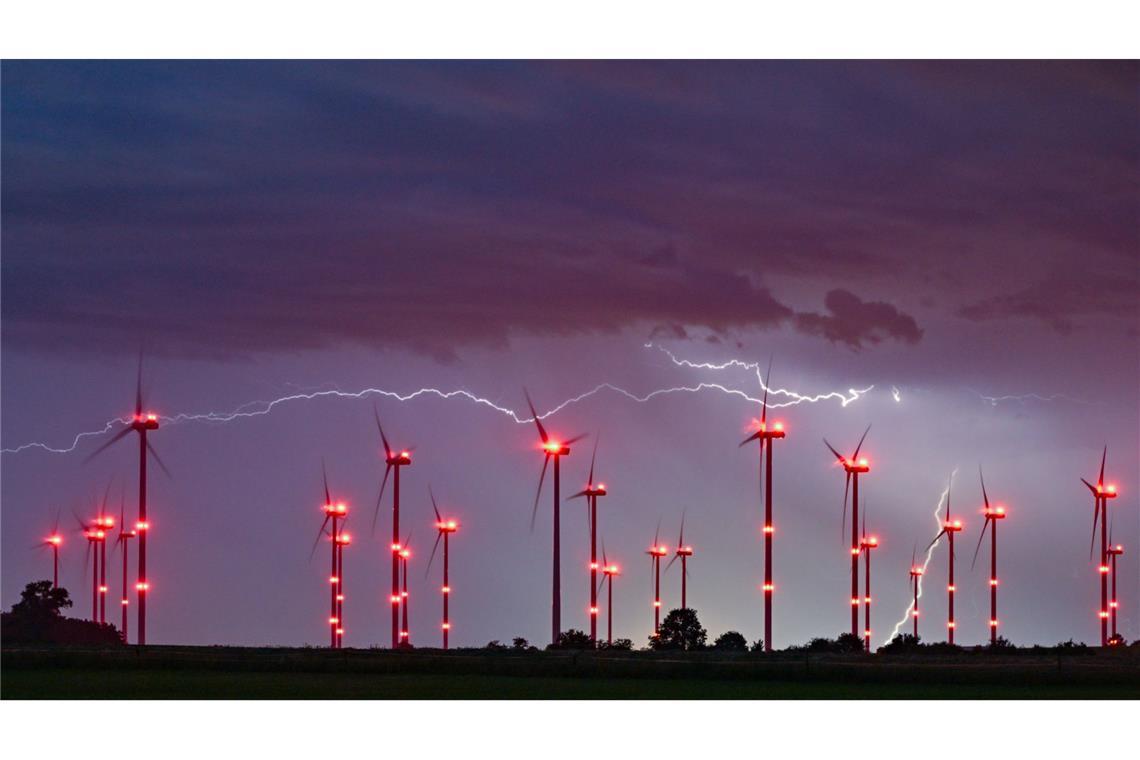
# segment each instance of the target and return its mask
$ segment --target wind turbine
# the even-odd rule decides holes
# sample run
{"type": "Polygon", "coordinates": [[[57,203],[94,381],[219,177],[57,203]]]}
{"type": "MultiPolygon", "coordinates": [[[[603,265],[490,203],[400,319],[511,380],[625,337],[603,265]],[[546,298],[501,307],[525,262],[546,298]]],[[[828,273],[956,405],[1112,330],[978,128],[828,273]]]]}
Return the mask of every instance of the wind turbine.
{"type": "Polygon", "coordinates": [[[561,632],[560,615],[561,611],[560,574],[560,459],[570,454],[570,445],[586,436],[580,435],[563,442],[549,437],[528,394],[524,388],[524,394],[541,440],[541,447],[544,453],[544,461],[532,511],[531,530],[533,529],[542,487],[547,467],[553,458],[553,516],[552,561],[552,644],[556,646],[561,632]]]}
{"type": "Polygon", "coordinates": [[[651,567],[654,579],[653,583],[654,595],[653,601],[654,619],[653,636],[658,635],[660,624],[661,600],[660,587],[661,559],[668,554],[668,547],[659,543],[659,535],[660,521],[659,519],[652,546],[645,552],[651,557],[651,567]]]}
{"type": "Polygon", "coordinates": [[[984,522],[971,564],[972,571],[987,528],[992,526],[991,535],[991,567],[989,583],[990,591],[990,617],[989,621],[991,645],[996,645],[999,621],[997,615],[997,594],[999,581],[997,575],[997,529],[998,521],[1006,518],[1006,508],[1000,504],[991,508],[984,484],[981,468],[979,466],[979,475],[984,501],[984,522]]]}
{"type": "Polygon", "coordinates": [[[449,536],[459,529],[458,521],[452,518],[444,519],[440,513],[434,496],[429,485],[429,491],[436,520],[437,537],[425,573],[429,571],[441,539],[443,543],[443,584],[441,589],[443,605],[442,638],[444,651],[448,649],[449,643],[450,622],[449,615],[449,601],[451,589],[449,582],[449,536]]]}
{"type": "Polygon", "coordinates": [[[681,561],[681,609],[687,609],[687,559],[695,554],[692,546],[684,543],[683,536],[685,519],[685,515],[683,512],[678,545],[673,558],[667,565],[665,569],[668,570],[679,557],[681,561]]]}
{"type": "Polygon", "coordinates": [[[770,385],[771,359],[764,383],[765,387],[762,405],[762,411],[758,430],[740,443],[741,447],[754,440],[759,441],[760,453],[760,473],[762,481],[764,508],[764,581],[763,585],[764,599],[764,651],[772,652],[772,599],[774,592],[773,567],[773,539],[774,531],[772,497],[773,442],[786,436],[782,422],[776,422],[770,432],[767,428],[766,418],[768,389],[770,385]],[[767,459],[765,464],[765,448],[767,448],[767,459]]]}
{"type": "Polygon", "coordinates": [[[330,614],[328,620],[330,628],[330,648],[338,648],[343,634],[343,612],[344,590],[342,572],[342,547],[339,542],[341,521],[347,520],[348,508],[344,502],[334,502],[330,491],[325,464],[322,458],[322,477],[324,502],[321,508],[324,517],[310,556],[314,553],[322,537],[326,535],[330,535],[331,563],[329,580],[330,584],[330,614]]]}
{"type": "Polygon", "coordinates": [[[51,548],[53,559],[53,587],[58,587],[59,550],[63,541],[62,537],[59,533],[59,513],[58,510],[51,533],[37,546],[51,548]]]}
{"type": "Polygon", "coordinates": [[[1100,619],[1101,646],[1108,646],[1108,624],[1110,615],[1108,601],[1108,576],[1110,569],[1108,562],[1108,540],[1107,533],[1108,511],[1107,503],[1108,499],[1117,497],[1117,489],[1115,484],[1105,485],[1104,480],[1107,446],[1104,447],[1098,481],[1095,486],[1082,478],[1082,482],[1087,486],[1094,496],[1094,515],[1092,535],[1090,542],[1090,560],[1094,546],[1098,517],[1101,522],[1101,549],[1099,566],[1101,593],[1101,605],[1098,615],[1100,619]]]}
{"type": "Polygon", "coordinates": [[[612,645],[613,639],[613,595],[614,577],[620,574],[620,567],[616,564],[610,564],[606,558],[606,554],[603,541],[603,578],[600,585],[605,585],[607,581],[609,582],[607,607],[607,645],[612,645]]]}
{"type": "Polygon", "coordinates": [[[865,591],[864,600],[865,604],[864,627],[864,646],[865,652],[870,653],[871,645],[871,607],[872,603],[871,586],[871,552],[879,546],[879,540],[877,536],[866,536],[866,520],[867,510],[866,501],[864,501],[864,508],[862,534],[860,541],[860,548],[865,558],[864,585],[865,591]]]}
{"type": "Polygon", "coordinates": [[[954,578],[955,557],[954,544],[954,535],[964,529],[961,520],[951,520],[950,503],[950,489],[952,485],[952,476],[947,487],[945,518],[941,530],[930,543],[927,547],[928,550],[932,546],[944,535],[948,537],[949,547],[948,601],[948,643],[953,645],[956,625],[954,607],[956,588],[954,578]]]}
{"type": "Polygon", "coordinates": [[[92,560],[92,609],[91,620],[95,623],[99,623],[99,592],[100,558],[99,543],[105,539],[105,534],[101,526],[101,517],[96,519],[93,523],[88,524],[76,515],[75,516],[81,531],[88,542],[84,563],[85,573],[88,558],[92,560]]]}
{"type": "Polygon", "coordinates": [[[119,532],[116,538],[115,548],[121,548],[122,554],[122,594],[120,602],[121,608],[121,636],[124,644],[128,643],[128,615],[129,597],[128,593],[129,585],[129,560],[128,543],[129,539],[137,537],[138,533],[136,529],[127,530],[125,518],[125,495],[121,495],[120,508],[119,532]]]}
{"type": "Polygon", "coordinates": [[[594,474],[599,436],[595,438],[588,480],[586,488],[569,498],[574,499],[582,497],[587,498],[587,515],[590,533],[590,596],[589,611],[590,635],[591,643],[596,646],[598,606],[597,601],[597,591],[599,587],[597,581],[598,564],[597,559],[597,497],[607,495],[605,483],[594,484],[594,474]]]}
{"type": "Polygon", "coordinates": [[[136,591],[138,606],[138,645],[146,645],[146,602],[149,585],[146,562],[147,558],[147,538],[150,526],[147,515],[147,466],[149,453],[165,474],[170,478],[170,472],[147,439],[147,433],[159,429],[158,415],[152,412],[145,413],[142,386],[142,355],[140,351],[137,376],[134,412],[128,425],[88,456],[85,461],[89,461],[133,431],[139,435],[139,490],[137,527],[138,535],[138,554],[136,591]]]}
{"type": "Polygon", "coordinates": [[[343,648],[343,640],[345,632],[344,617],[345,584],[344,549],[351,544],[351,535],[344,530],[344,522],[333,540],[336,560],[338,583],[338,592],[336,596],[336,613],[337,623],[335,629],[335,648],[339,649],[343,648]]]}
{"type": "Polygon", "coordinates": [[[400,495],[400,468],[411,465],[411,448],[398,451],[392,449],[384,433],[377,410],[374,406],[374,416],[384,449],[386,467],[376,503],[372,531],[374,532],[375,526],[389,474],[393,472],[393,512],[392,535],[390,547],[391,553],[391,591],[390,595],[391,613],[391,648],[398,648],[400,641],[400,611],[399,607],[401,600],[400,588],[399,523],[400,495]]]}
{"type": "Polygon", "coordinates": [[[921,579],[924,573],[924,568],[916,562],[915,550],[912,548],[912,560],[909,572],[912,587],[913,601],[912,608],[913,634],[917,642],[919,635],[919,588],[921,579]]]}
{"type": "Polygon", "coordinates": [[[868,459],[858,457],[861,447],[870,429],[869,424],[850,458],[843,457],[825,438],[824,443],[843,467],[845,472],[845,489],[843,505],[843,520],[840,534],[845,529],[848,487],[850,487],[852,498],[852,513],[853,517],[850,548],[851,560],[851,634],[858,638],[858,616],[859,594],[858,587],[859,532],[858,513],[859,475],[868,473],[870,469],[868,459]]]}

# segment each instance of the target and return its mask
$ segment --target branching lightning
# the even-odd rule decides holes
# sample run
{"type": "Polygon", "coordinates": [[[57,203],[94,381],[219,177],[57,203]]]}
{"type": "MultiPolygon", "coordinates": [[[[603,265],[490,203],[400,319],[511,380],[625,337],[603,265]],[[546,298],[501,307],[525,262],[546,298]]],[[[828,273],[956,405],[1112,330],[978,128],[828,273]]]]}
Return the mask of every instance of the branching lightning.
{"type": "MultiPolygon", "coordinates": [[[[918,579],[918,598],[922,599],[922,583],[925,578],[925,572],[931,562],[933,554],[941,542],[941,537],[928,547],[922,566],[923,574],[918,579]]],[[[887,644],[898,634],[900,630],[910,619],[914,606],[913,597],[907,607],[902,618],[897,622],[889,636],[884,639],[883,644],[887,644]]],[[[938,529],[942,527],[941,509],[950,487],[949,483],[947,488],[943,489],[938,498],[933,515],[938,529]]],[[[956,465],[950,476],[951,483],[958,470],[956,465]]]]}
{"type": "MultiPolygon", "coordinates": [[[[459,398],[484,406],[508,417],[518,424],[532,424],[533,418],[462,389],[446,391],[428,387],[405,393],[371,387],[356,391],[344,391],[335,389],[296,393],[268,401],[247,402],[228,412],[181,413],[170,416],[160,415],[160,421],[165,425],[193,422],[222,424],[241,419],[267,415],[282,404],[326,398],[360,399],[374,395],[405,403],[426,395],[446,400],[459,398]]],[[[733,359],[720,364],[694,362],[678,358],[666,349],[659,347],[676,366],[707,370],[739,368],[754,372],[762,390],[767,390],[771,396],[785,397],[786,401],[774,402],[769,398],[769,406],[775,408],[835,400],[845,407],[871,390],[873,386],[862,389],[850,389],[845,393],[835,391],[816,395],[805,395],[784,388],[767,388],[761,373],[759,364],[733,359]]],[[[637,394],[607,381],[575,396],[566,399],[537,417],[545,419],[605,390],[639,403],[645,403],[659,396],[677,393],[697,393],[713,391],[738,397],[751,403],[761,403],[761,397],[717,383],[705,382],[656,389],[644,394],[637,394]]],[[[118,425],[130,424],[130,417],[120,417],[107,421],[101,429],[77,433],[67,447],[54,447],[42,442],[30,442],[17,447],[0,449],[0,453],[12,454],[31,449],[39,449],[50,453],[63,454],[73,452],[84,439],[103,435],[118,425]]]]}
{"type": "Polygon", "coordinates": [[[1038,402],[1047,403],[1062,400],[1085,405],[1093,403],[1087,400],[1060,393],[1045,395],[1034,393],[1014,395],[990,396],[975,390],[971,391],[985,402],[995,407],[1001,403],[1012,402],[1024,403],[1029,402],[1038,402]]]}

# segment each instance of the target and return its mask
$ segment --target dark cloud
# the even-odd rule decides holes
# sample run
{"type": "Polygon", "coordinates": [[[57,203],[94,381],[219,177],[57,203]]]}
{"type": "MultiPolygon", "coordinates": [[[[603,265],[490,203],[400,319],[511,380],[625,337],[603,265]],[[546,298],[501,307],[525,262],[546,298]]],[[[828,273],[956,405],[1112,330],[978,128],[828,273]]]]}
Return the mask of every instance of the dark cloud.
{"type": "Polygon", "coordinates": [[[405,348],[445,357],[468,343],[503,345],[513,334],[561,334],[673,325],[718,332],[785,325],[849,345],[917,341],[921,333],[905,313],[934,291],[942,321],[1037,317],[1056,327],[1082,322],[1084,306],[1045,315],[1055,282],[1037,291],[1024,280],[1043,258],[1096,279],[1135,261],[1135,65],[1124,63],[630,63],[10,62],[3,67],[2,337],[10,345],[55,351],[100,350],[135,344],[140,333],[187,355],[292,350],[348,343],[405,348]],[[875,326],[848,326],[842,313],[794,315],[788,303],[839,284],[869,300],[837,301],[875,326]]]}
{"type": "Polygon", "coordinates": [[[847,290],[835,289],[826,293],[825,306],[830,314],[800,313],[795,315],[795,324],[798,329],[808,334],[821,336],[832,342],[842,343],[856,350],[890,339],[909,344],[917,344],[924,334],[913,317],[901,312],[893,305],[883,302],[866,302],[847,290]]]}

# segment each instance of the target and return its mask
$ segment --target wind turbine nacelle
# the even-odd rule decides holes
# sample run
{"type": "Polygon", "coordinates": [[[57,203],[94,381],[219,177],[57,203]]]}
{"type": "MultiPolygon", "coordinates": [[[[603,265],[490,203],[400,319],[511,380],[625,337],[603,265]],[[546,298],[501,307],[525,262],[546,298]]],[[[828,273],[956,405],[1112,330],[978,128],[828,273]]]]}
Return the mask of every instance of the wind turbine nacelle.
{"type": "Polygon", "coordinates": [[[390,454],[386,458],[386,464],[393,466],[402,466],[411,464],[410,452],[406,451],[400,451],[402,452],[390,454]]]}
{"type": "Polygon", "coordinates": [[[158,416],[152,412],[144,415],[136,415],[131,424],[132,428],[136,430],[157,430],[159,427],[158,416]]]}
{"type": "Polygon", "coordinates": [[[1006,516],[1006,510],[1004,506],[998,506],[992,509],[984,511],[985,516],[990,519],[1004,519],[1006,516]]]}
{"type": "Polygon", "coordinates": [[[859,460],[843,460],[843,465],[846,471],[846,472],[855,474],[862,473],[868,473],[870,469],[868,460],[864,458],[860,458],[859,460]]]}
{"type": "Polygon", "coordinates": [[[549,455],[558,456],[564,456],[569,455],[571,449],[567,445],[552,441],[547,443],[542,446],[543,450],[549,455]]]}
{"type": "Polygon", "coordinates": [[[588,487],[584,490],[584,494],[588,496],[603,496],[608,493],[604,484],[600,484],[595,487],[588,487]]]}

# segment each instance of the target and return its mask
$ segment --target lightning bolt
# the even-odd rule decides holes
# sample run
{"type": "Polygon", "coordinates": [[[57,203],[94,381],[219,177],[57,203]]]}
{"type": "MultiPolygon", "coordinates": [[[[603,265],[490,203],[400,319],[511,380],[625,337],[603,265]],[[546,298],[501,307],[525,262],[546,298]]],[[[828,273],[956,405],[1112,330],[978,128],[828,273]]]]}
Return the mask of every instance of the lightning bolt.
{"type": "Polygon", "coordinates": [[[1092,404],[1088,400],[1075,397],[1062,393],[1043,395],[1035,393],[1013,395],[989,396],[972,389],[970,390],[984,401],[995,407],[1000,403],[1007,402],[1017,402],[1022,404],[1033,401],[1045,403],[1061,400],[1065,400],[1079,404],[1092,404]]]}
{"type": "MultiPolygon", "coordinates": [[[[900,629],[909,621],[914,608],[914,601],[912,597],[902,617],[895,625],[890,635],[883,641],[883,645],[887,644],[898,634],[900,629]]],[[[931,560],[935,550],[942,541],[939,537],[928,549],[922,566],[923,574],[919,576],[918,585],[918,598],[922,599],[922,583],[925,576],[925,572],[931,560]]],[[[940,515],[942,504],[947,495],[950,485],[948,484],[947,488],[942,491],[937,500],[933,514],[937,527],[941,530],[942,522],[940,515]]],[[[958,471],[958,467],[956,465],[951,474],[951,481],[958,471]]]]}
{"type": "MultiPolygon", "coordinates": [[[[356,391],[334,389],[295,393],[268,401],[246,402],[229,412],[181,413],[172,416],[160,415],[159,420],[166,425],[191,422],[222,424],[237,420],[267,415],[282,404],[326,398],[358,399],[373,396],[408,402],[427,395],[444,400],[464,399],[508,417],[518,424],[531,424],[535,419],[463,389],[449,391],[428,387],[405,393],[371,387],[356,391]]],[[[547,411],[538,415],[538,419],[546,419],[603,391],[611,392],[639,403],[645,403],[659,396],[678,393],[696,393],[715,391],[740,398],[751,403],[762,403],[761,397],[717,383],[705,382],[656,389],[644,394],[638,394],[606,381],[559,403],[547,411]]],[[[804,395],[787,389],[767,387],[762,379],[758,362],[750,363],[735,359],[720,364],[698,363],[678,358],[666,349],[661,348],[677,366],[699,369],[720,370],[736,367],[755,372],[762,391],[767,389],[770,395],[786,397],[784,402],[769,402],[769,406],[775,408],[837,399],[844,408],[872,389],[851,389],[846,393],[832,392],[815,395],[804,395]]],[[[110,419],[101,429],[77,433],[69,446],[59,448],[40,442],[30,442],[17,447],[0,449],[0,453],[13,454],[32,449],[40,449],[50,453],[63,454],[73,452],[84,439],[103,435],[118,425],[130,424],[130,416],[110,419]]]]}

